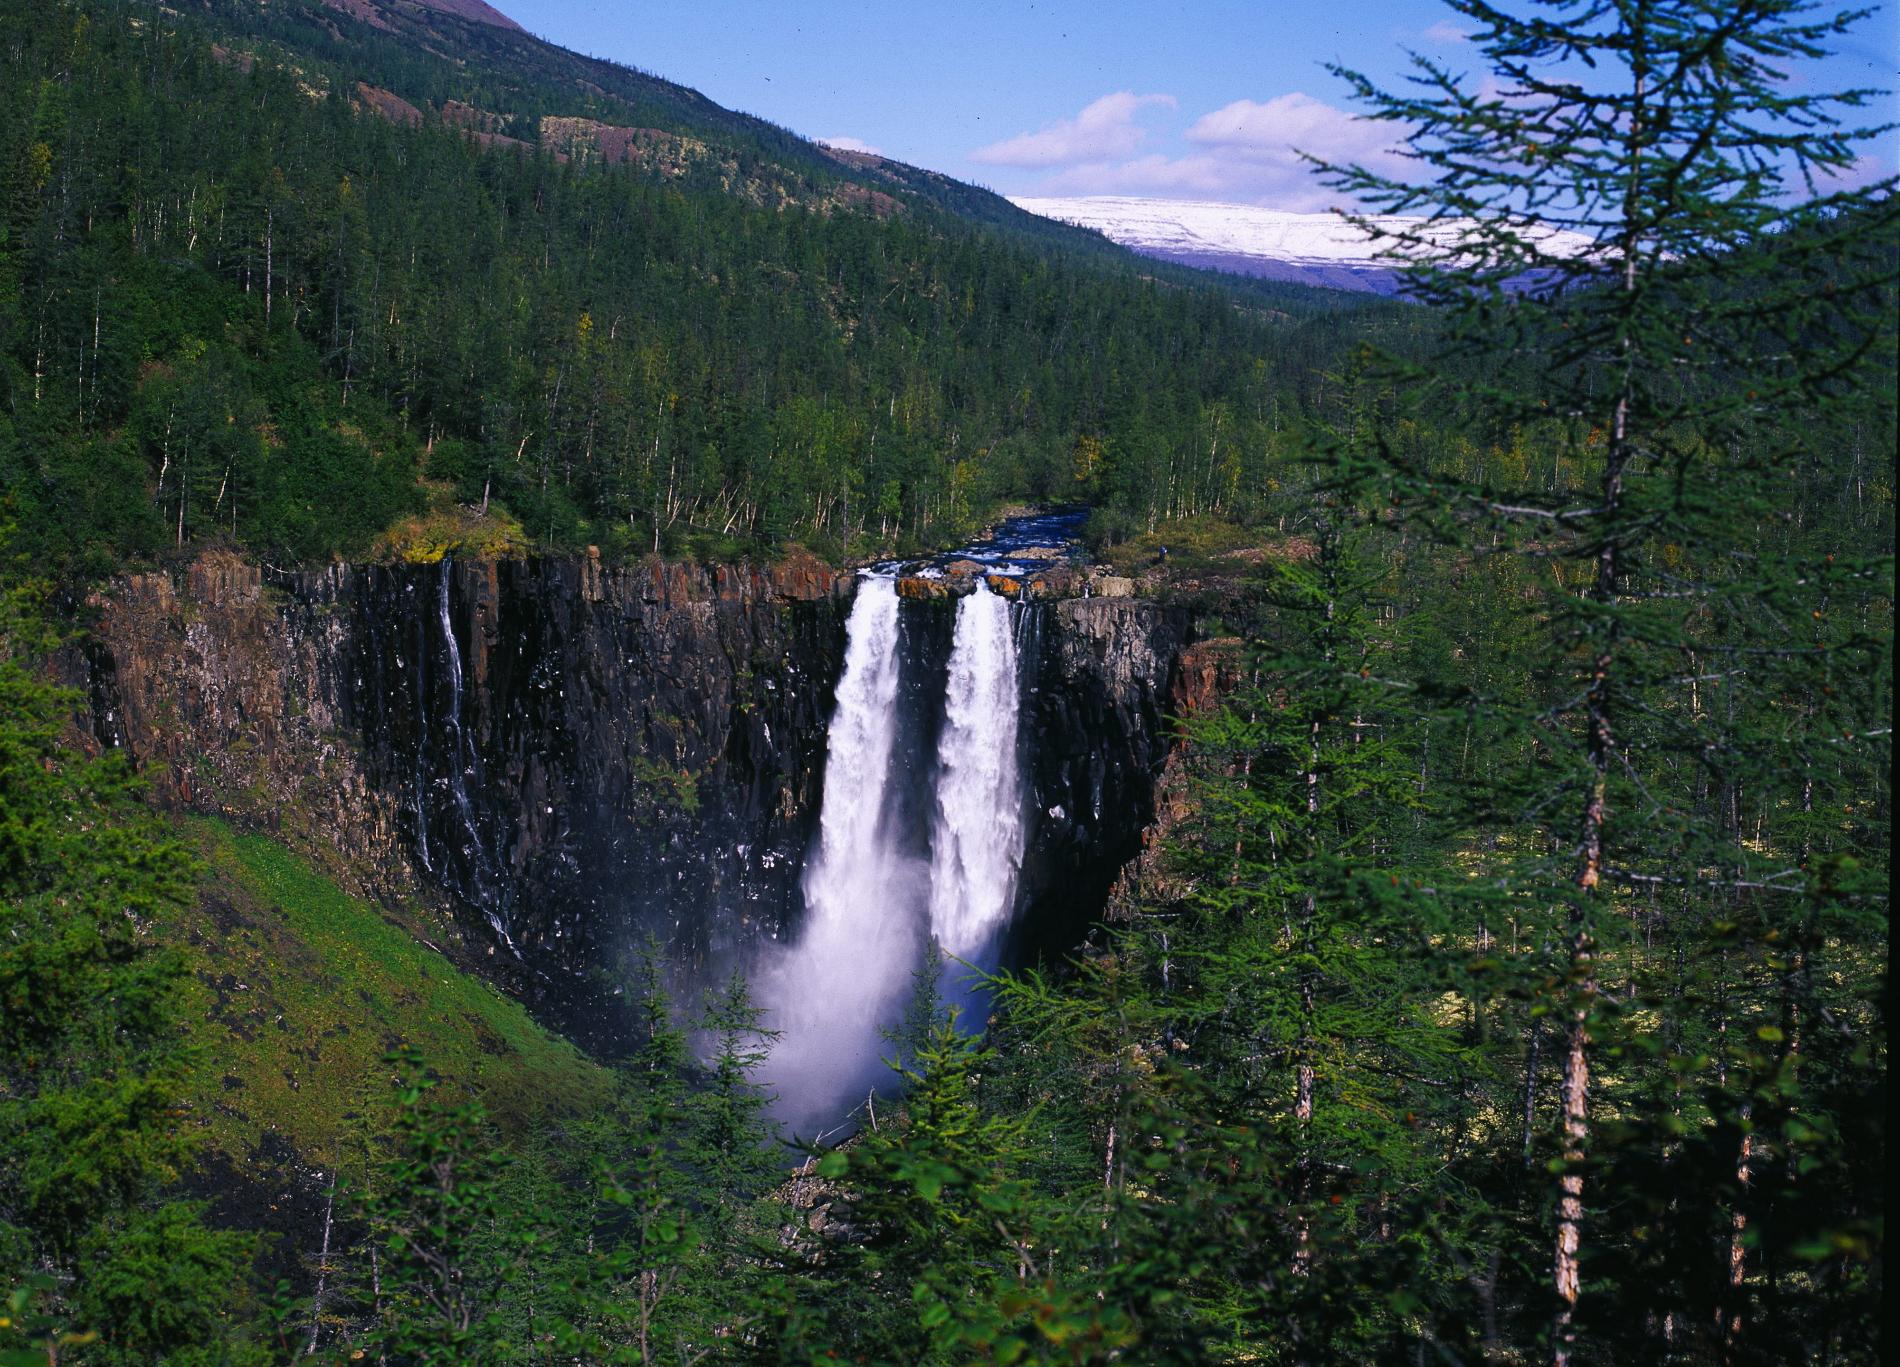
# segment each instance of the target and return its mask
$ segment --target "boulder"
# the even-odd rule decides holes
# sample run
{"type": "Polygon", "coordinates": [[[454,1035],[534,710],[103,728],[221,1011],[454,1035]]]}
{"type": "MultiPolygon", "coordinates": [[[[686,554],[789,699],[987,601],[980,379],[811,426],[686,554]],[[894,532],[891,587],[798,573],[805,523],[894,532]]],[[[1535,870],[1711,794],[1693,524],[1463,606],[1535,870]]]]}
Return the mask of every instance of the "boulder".
{"type": "Polygon", "coordinates": [[[896,585],[898,594],[903,598],[921,601],[934,600],[949,597],[952,591],[950,586],[944,579],[913,576],[900,577],[896,585]]]}

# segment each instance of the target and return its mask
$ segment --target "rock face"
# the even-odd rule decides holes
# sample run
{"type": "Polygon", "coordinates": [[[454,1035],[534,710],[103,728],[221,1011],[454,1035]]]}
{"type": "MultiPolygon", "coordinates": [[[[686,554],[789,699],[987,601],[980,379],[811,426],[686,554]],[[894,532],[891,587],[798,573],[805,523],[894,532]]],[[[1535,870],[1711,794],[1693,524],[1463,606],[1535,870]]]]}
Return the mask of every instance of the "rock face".
{"type": "MultiPolygon", "coordinates": [[[[1125,922],[1141,904],[1167,903],[1186,892],[1183,876],[1169,868],[1162,854],[1165,840],[1191,813],[1188,794],[1187,747],[1175,746],[1169,750],[1153,790],[1153,819],[1142,833],[1140,851],[1121,866],[1107,899],[1104,920],[1125,922]]],[[[1241,683],[1247,669],[1244,642],[1234,637],[1197,640],[1182,650],[1177,660],[1171,692],[1172,716],[1185,723],[1213,711],[1241,683]]]]}
{"type": "Polygon", "coordinates": [[[1119,869],[1141,851],[1144,833],[1154,821],[1157,784],[1172,746],[1170,719],[1179,710],[1175,695],[1179,661],[1192,627],[1187,610],[1142,599],[1065,599],[1043,607],[1026,729],[1034,738],[1028,759],[1033,791],[1032,824],[1024,868],[1024,890],[1031,913],[1017,918],[1014,950],[1020,956],[1066,951],[1101,916],[1119,869]]]}
{"type": "Polygon", "coordinates": [[[352,709],[375,785],[404,795],[407,845],[423,876],[455,895],[511,951],[576,973],[611,967],[634,936],[658,935],[680,965],[704,969],[759,936],[776,937],[796,911],[796,871],[820,794],[825,725],[839,666],[847,577],[804,565],[773,573],[657,564],[610,570],[590,558],[369,568],[358,575],[352,709]]]}
{"type": "Polygon", "coordinates": [[[159,805],[232,817],[318,855],[354,891],[377,898],[411,881],[398,796],[373,783],[354,723],[354,690],[349,661],[356,630],[354,574],[343,566],[274,577],[235,557],[213,554],[199,558],[177,577],[164,572],[126,576],[88,605],[95,619],[84,648],[63,658],[67,681],[81,686],[90,707],[81,723],[103,748],[125,748],[150,781],[159,805]]]}
{"type": "MultiPolygon", "coordinates": [[[[231,557],[205,556],[181,573],[129,576],[100,598],[90,642],[65,663],[90,704],[83,723],[100,744],[127,748],[163,803],[271,830],[371,896],[433,889],[451,901],[469,949],[570,1029],[612,995],[613,969],[649,933],[694,977],[717,971],[797,929],[800,869],[818,817],[829,714],[842,658],[852,576],[806,559],[761,569],[645,563],[612,569],[589,557],[266,572],[231,557]]],[[[1018,609],[1026,669],[1024,742],[1033,803],[1016,953],[1068,948],[1102,911],[1118,868],[1139,851],[1170,740],[1165,719],[1189,622],[1185,611],[1134,598],[1033,601],[1018,609]]],[[[949,649],[955,601],[905,601],[902,625],[916,728],[927,735],[949,649]]]]}

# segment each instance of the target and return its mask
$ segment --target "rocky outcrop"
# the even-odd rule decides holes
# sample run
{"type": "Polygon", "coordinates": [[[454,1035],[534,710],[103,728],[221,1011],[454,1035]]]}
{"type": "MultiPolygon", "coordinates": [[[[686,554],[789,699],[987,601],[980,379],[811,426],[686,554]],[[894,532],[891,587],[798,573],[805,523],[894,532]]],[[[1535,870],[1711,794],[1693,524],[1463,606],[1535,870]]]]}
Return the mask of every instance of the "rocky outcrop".
{"type": "MultiPolygon", "coordinates": [[[[1168,839],[1191,814],[1189,795],[1191,743],[1170,746],[1153,789],[1152,818],[1141,833],[1139,851],[1120,866],[1106,899],[1103,916],[1109,922],[1128,920],[1139,907],[1168,903],[1186,892],[1186,882],[1165,857],[1168,839]]],[[[1225,637],[1197,641],[1187,646],[1178,657],[1170,699],[1176,724],[1185,725],[1214,711],[1241,681],[1245,667],[1245,648],[1238,638],[1225,637]]]]}
{"type": "Polygon", "coordinates": [[[359,81],[355,86],[356,96],[352,106],[359,109],[366,109],[402,126],[413,128],[420,127],[424,121],[422,111],[394,93],[359,81]]]}
{"type": "Polygon", "coordinates": [[[1144,833],[1154,821],[1157,783],[1172,745],[1177,663],[1192,628],[1188,609],[1147,600],[1090,598],[1063,600],[1044,606],[1027,721],[1034,741],[1028,758],[1035,807],[1023,875],[1025,895],[1037,914],[1018,919],[1015,951],[1020,955],[1065,952],[1100,918],[1119,868],[1141,851],[1144,833]]]}
{"type": "MultiPolygon", "coordinates": [[[[799,874],[818,814],[829,712],[842,658],[852,576],[804,557],[773,566],[603,565],[596,556],[266,571],[230,556],[206,556],[180,572],[128,576],[99,597],[90,642],[66,663],[90,704],[83,724],[102,745],[123,747],[149,775],[159,802],[267,829],[320,861],[354,890],[382,898],[430,889],[450,900],[475,955],[571,1029],[613,992],[614,968],[634,942],[657,935],[683,970],[711,973],[796,930],[799,874]]],[[[1034,805],[1017,954],[1067,949],[1102,912],[1117,869],[1140,851],[1169,744],[1179,656],[1191,633],[1187,609],[1136,598],[1032,598],[1020,623],[1028,669],[1024,739],[1034,805]]],[[[931,735],[957,604],[947,598],[905,602],[903,626],[915,735],[931,735]]]]}
{"type": "Polygon", "coordinates": [[[632,164],[674,179],[686,174],[693,166],[713,156],[707,144],[700,139],[656,129],[615,126],[580,117],[544,116],[539,123],[540,144],[544,147],[580,160],[598,160],[608,166],[632,164]]]}
{"type": "Polygon", "coordinates": [[[83,649],[69,652],[61,663],[70,682],[80,685],[90,706],[82,726],[101,747],[126,749],[149,780],[154,800],[165,807],[222,816],[269,831],[318,859],[352,891],[381,898],[411,884],[399,797],[372,780],[353,719],[355,692],[349,661],[355,630],[355,574],[342,566],[273,577],[233,555],[202,556],[179,574],[156,572],[124,577],[89,603],[93,626],[83,649]]]}

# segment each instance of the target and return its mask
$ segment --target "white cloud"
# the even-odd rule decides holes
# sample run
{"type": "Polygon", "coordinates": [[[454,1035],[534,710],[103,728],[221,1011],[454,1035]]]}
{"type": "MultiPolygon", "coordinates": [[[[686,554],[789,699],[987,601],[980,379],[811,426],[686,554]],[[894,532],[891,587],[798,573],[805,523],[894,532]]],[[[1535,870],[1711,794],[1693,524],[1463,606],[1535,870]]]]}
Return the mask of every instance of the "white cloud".
{"type": "Polygon", "coordinates": [[[1049,163],[1052,173],[1037,192],[1052,194],[1115,194],[1202,198],[1255,204],[1290,212],[1318,212],[1335,206],[1341,197],[1321,184],[1300,151],[1337,163],[1360,163],[1386,174],[1401,175],[1408,164],[1393,148],[1394,126],[1366,121],[1297,91],[1261,102],[1241,99],[1198,118],[1183,135],[1192,150],[1181,156],[1154,154],[1138,157],[1074,157],[1065,165],[1049,163]]]}
{"type": "Polygon", "coordinates": [[[1393,126],[1363,119],[1297,91],[1260,102],[1241,99],[1199,118],[1185,133],[1186,140],[1224,156],[1257,163],[1302,166],[1301,152],[1335,162],[1390,163],[1393,126]]]}
{"type": "Polygon", "coordinates": [[[1448,20],[1442,20],[1433,24],[1422,32],[1421,37],[1426,41],[1438,44],[1457,44],[1470,42],[1473,36],[1471,32],[1448,20]]]}
{"type": "Polygon", "coordinates": [[[841,151],[854,152],[877,156],[885,155],[880,149],[858,138],[846,136],[822,137],[813,140],[823,146],[841,151]]]}
{"type": "Polygon", "coordinates": [[[993,165],[1027,167],[1062,167],[1088,162],[1109,162],[1134,155],[1145,137],[1145,130],[1134,120],[1137,113],[1146,106],[1156,105],[1173,108],[1178,104],[1174,96],[1162,94],[1141,95],[1122,90],[1102,97],[1085,107],[1075,118],[1053,121],[1034,133],[1025,133],[985,147],[971,154],[972,161],[993,165]]]}
{"type": "MultiPolygon", "coordinates": [[[[1872,153],[1864,153],[1849,165],[1835,170],[1824,170],[1816,176],[1816,190],[1823,194],[1865,190],[1895,176],[1895,166],[1888,158],[1872,153]]],[[[1789,180],[1791,186],[1800,187],[1799,175],[1790,175],[1789,180]]]]}

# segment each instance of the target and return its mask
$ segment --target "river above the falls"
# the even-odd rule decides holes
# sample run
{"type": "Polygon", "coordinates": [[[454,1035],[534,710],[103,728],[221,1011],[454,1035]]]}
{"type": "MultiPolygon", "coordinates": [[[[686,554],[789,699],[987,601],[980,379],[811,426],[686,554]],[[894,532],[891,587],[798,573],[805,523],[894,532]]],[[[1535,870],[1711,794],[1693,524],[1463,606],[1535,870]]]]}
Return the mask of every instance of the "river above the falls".
{"type": "Polygon", "coordinates": [[[978,567],[985,573],[1017,578],[1063,562],[1074,561],[1081,554],[1081,535],[1091,513],[1087,505],[1068,505],[1013,515],[999,520],[995,526],[963,545],[928,556],[884,561],[870,568],[876,575],[937,578],[953,572],[978,567]]]}

